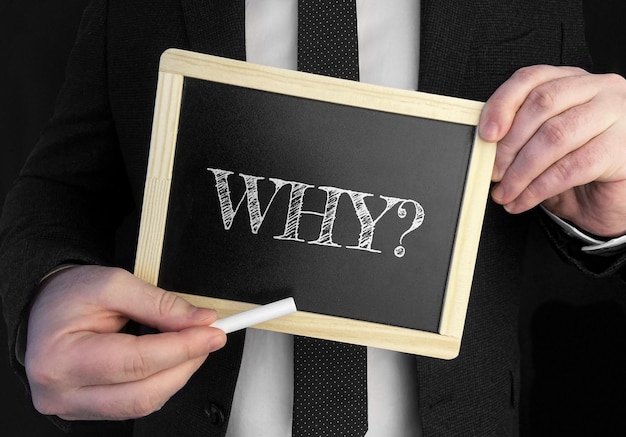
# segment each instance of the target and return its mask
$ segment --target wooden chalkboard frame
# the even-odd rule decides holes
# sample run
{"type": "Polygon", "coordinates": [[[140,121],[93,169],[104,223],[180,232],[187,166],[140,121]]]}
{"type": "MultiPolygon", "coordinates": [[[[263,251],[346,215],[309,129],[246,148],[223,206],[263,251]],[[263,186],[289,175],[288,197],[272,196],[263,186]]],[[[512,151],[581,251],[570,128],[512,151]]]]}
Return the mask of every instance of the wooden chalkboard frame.
{"type": "MultiPolygon", "coordinates": [[[[158,283],[174,163],[184,82],[188,78],[224,83],[275,93],[369,109],[472,126],[477,126],[483,103],[474,101],[395,89],[274,68],[176,49],[169,49],[163,53],[160,64],[147,174],[134,274],[152,284],[158,283]]],[[[455,358],[459,353],[483,218],[495,154],[495,145],[484,141],[475,134],[468,170],[450,265],[439,329],[436,333],[303,311],[254,326],[260,329],[321,338],[446,359],[455,358]]],[[[177,293],[195,305],[213,308],[223,317],[256,307],[255,304],[183,293],[177,293]]]]}

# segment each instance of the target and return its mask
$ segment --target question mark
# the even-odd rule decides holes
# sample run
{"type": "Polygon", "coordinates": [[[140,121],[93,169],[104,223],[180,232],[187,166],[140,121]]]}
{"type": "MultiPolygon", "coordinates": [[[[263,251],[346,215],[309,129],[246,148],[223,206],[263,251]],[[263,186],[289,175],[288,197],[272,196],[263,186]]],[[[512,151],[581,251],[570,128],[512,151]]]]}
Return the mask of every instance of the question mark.
{"type": "Polygon", "coordinates": [[[407,214],[407,211],[404,205],[409,202],[413,203],[415,210],[415,215],[411,227],[400,236],[399,243],[400,245],[394,249],[394,253],[396,257],[400,258],[404,256],[406,251],[402,245],[404,237],[415,230],[420,227],[424,220],[425,213],[423,208],[418,202],[411,200],[406,200],[398,207],[398,217],[402,219],[406,218],[407,214]]]}

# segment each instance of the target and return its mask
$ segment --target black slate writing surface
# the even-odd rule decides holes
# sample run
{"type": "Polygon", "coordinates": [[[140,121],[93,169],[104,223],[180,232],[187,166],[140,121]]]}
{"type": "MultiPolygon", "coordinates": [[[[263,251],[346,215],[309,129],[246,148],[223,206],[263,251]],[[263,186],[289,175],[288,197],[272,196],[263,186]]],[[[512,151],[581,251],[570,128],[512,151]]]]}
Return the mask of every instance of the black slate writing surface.
{"type": "Polygon", "coordinates": [[[290,96],[186,77],[184,83],[168,213],[159,278],[160,287],[196,294],[255,303],[264,303],[293,295],[299,310],[434,332],[438,331],[451,256],[475,130],[475,126],[401,115],[290,96]],[[262,221],[253,233],[246,195],[245,180],[256,183],[262,221]],[[370,239],[361,235],[363,229],[354,200],[363,200],[373,220],[391,206],[377,222],[370,239]],[[228,190],[221,199],[230,198],[233,210],[242,201],[227,230],[224,222],[217,180],[224,175],[228,190]],[[297,230],[287,227],[290,206],[301,206],[297,230]],[[334,216],[324,214],[332,195],[337,201],[334,216]],[[409,231],[421,206],[424,219],[416,229],[409,231]],[[305,186],[301,204],[293,200],[292,193],[305,186]],[[324,219],[331,217],[330,225],[320,242],[324,219]],[[401,257],[394,252],[400,245],[405,251],[401,257]]]}

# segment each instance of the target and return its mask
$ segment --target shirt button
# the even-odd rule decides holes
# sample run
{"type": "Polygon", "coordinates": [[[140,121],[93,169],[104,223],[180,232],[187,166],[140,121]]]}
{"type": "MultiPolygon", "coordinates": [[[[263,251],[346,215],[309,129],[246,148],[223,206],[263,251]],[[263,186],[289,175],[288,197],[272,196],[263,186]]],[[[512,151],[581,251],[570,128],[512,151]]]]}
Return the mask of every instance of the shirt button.
{"type": "Polygon", "coordinates": [[[208,418],[210,423],[215,426],[221,427],[224,423],[225,419],[224,413],[221,407],[214,403],[210,403],[205,407],[204,411],[208,418]]]}

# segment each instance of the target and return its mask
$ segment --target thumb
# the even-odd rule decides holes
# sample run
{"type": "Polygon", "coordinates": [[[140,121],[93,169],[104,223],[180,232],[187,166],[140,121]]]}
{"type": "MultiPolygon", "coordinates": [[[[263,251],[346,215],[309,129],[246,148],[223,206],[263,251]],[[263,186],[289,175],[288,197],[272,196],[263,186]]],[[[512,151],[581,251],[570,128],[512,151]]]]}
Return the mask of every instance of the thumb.
{"type": "Polygon", "coordinates": [[[148,283],[126,271],[120,271],[121,275],[128,274],[127,278],[122,278],[123,287],[115,287],[115,292],[108,294],[110,308],[115,309],[126,316],[135,321],[157,329],[163,332],[177,331],[196,326],[207,326],[217,320],[217,312],[211,309],[196,307],[184,299],[173,293],[148,283]]]}

